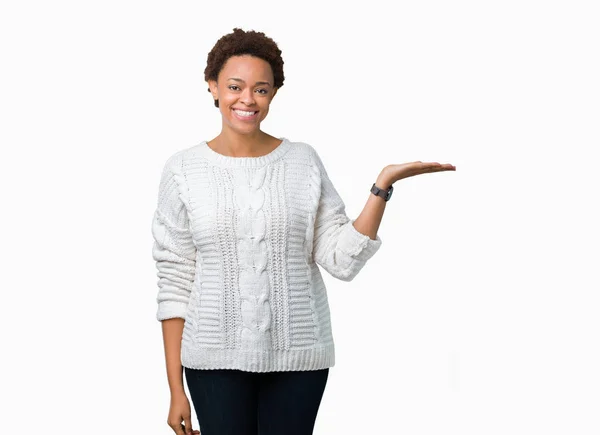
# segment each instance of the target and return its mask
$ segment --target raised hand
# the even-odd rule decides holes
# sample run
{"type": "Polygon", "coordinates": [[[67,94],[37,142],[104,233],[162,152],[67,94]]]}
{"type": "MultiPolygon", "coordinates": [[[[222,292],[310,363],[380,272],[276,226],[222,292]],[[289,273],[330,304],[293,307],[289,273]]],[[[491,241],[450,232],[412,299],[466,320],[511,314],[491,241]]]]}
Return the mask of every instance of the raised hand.
{"type": "Polygon", "coordinates": [[[378,179],[379,183],[376,185],[381,188],[386,189],[395,182],[401,179],[421,174],[445,171],[455,171],[456,167],[449,163],[443,164],[436,162],[428,162],[417,161],[399,164],[390,164],[383,169],[378,179]]]}

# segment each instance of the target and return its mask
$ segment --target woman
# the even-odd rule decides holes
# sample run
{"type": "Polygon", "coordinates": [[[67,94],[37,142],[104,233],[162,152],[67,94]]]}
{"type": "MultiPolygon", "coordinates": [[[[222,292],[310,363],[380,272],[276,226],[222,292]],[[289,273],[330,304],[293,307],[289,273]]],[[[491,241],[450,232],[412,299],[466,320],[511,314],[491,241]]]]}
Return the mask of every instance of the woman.
{"type": "Polygon", "coordinates": [[[177,434],[192,434],[190,405],[183,388],[183,370],[203,435],[311,435],[330,369],[336,363],[326,290],[318,264],[335,278],[351,281],[382,244],[377,232],[395,181],[422,173],[456,170],[449,164],[415,162],[388,165],[378,174],[362,212],[355,221],[346,217],[344,204],[334,187],[316,150],[310,145],[272,136],[259,129],[272,101],[284,82],[283,61],[276,43],[261,32],[235,30],[219,39],[209,54],[205,75],[214,103],[222,114],[222,130],[217,137],[173,154],[165,164],[160,182],[158,203],[152,226],[154,239],[153,254],[158,270],[157,320],[161,321],[171,399],[168,423],[177,434]]]}

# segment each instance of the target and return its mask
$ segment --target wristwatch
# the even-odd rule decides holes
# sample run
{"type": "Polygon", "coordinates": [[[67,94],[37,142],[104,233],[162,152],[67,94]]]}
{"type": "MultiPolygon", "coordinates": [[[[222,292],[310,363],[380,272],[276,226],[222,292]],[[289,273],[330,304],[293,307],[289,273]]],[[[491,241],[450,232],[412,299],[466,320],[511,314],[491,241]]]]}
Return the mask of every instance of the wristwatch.
{"type": "Polygon", "coordinates": [[[375,183],[373,183],[373,184],[370,191],[375,195],[382,197],[387,202],[391,198],[393,190],[393,185],[390,185],[387,190],[382,189],[378,187],[377,187],[375,183]]]}

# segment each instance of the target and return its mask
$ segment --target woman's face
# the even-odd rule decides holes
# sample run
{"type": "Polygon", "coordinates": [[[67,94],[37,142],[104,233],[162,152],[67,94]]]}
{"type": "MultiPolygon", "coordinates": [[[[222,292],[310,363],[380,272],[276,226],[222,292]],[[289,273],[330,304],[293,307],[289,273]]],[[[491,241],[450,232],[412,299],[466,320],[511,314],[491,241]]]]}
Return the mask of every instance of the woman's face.
{"type": "Polygon", "coordinates": [[[249,55],[231,56],[227,61],[218,75],[218,81],[209,80],[209,86],[214,99],[219,99],[219,107],[223,120],[223,127],[228,127],[242,134],[248,134],[259,130],[260,124],[267,116],[270,103],[277,90],[274,86],[274,78],[270,64],[262,59],[249,55]]]}

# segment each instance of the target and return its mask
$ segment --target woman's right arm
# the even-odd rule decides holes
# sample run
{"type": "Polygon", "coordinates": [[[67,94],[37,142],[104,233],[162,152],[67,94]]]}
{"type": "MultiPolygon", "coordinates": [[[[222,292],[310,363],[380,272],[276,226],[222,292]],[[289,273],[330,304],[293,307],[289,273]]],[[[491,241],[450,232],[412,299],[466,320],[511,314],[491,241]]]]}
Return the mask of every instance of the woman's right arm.
{"type": "Polygon", "coordinates": [[[182,187],[183,178],[181,170],[181,152],[169,158],[164,167],[159,187],[158,200],[152,224],[152,233],[155,241],[152,250],[158,273],[158,293],[156,299],[158,305],[156,315],[157,320],[161,321],[168,383],[171,395],[170,405],[167,423],[177,435],[192,434],[191,415],[191,408],[185,393],[183,378],[183,369],[181,361],[181,349],[185,318],[194,282],[196,261],[196,250],[190,229],[190,224],[184,200],[185,191],[182,187]]]}
{"type": "Polygon", "coordinates": [[[191,409],[189,401],[185,393],[183,382],[183,368],[181,362],[180,355],[182,335],[184,326],[184,319],[178,318],[173,318],[162,321],[162,328],[168,381],[171,394],[171,403],[167,423],[177,435],[199,435],[199,430],[193,430],[191,418],[191,409]]]}
{"type": "Polygon", "coordinates": [[[157,307],[156,318],[161,321],[168,380],[171,393],[183,391],[181,353],[181,346],[185,317],[194,282],[196,261],[195,262],[196,251],[189,225],[186,207],[181,198],[179,184],[177,180],[181,170],[181,153],[171,157],[164,166],[159,187],[158,200],[152,224],[152,232],[154,240],[152,255],[156,262],[158,281],[157,307]]]}
{"type": "Polygon", "coordinates": [[[183,369],[180,356],[181,350],[181,344],[184,325],[184,319],[180,318],[173,318],[162,321],[162,329],[166,366],[167,375],[169,387],[172,396],[179,394],[185,394],[183,379],[183,369]]]}

